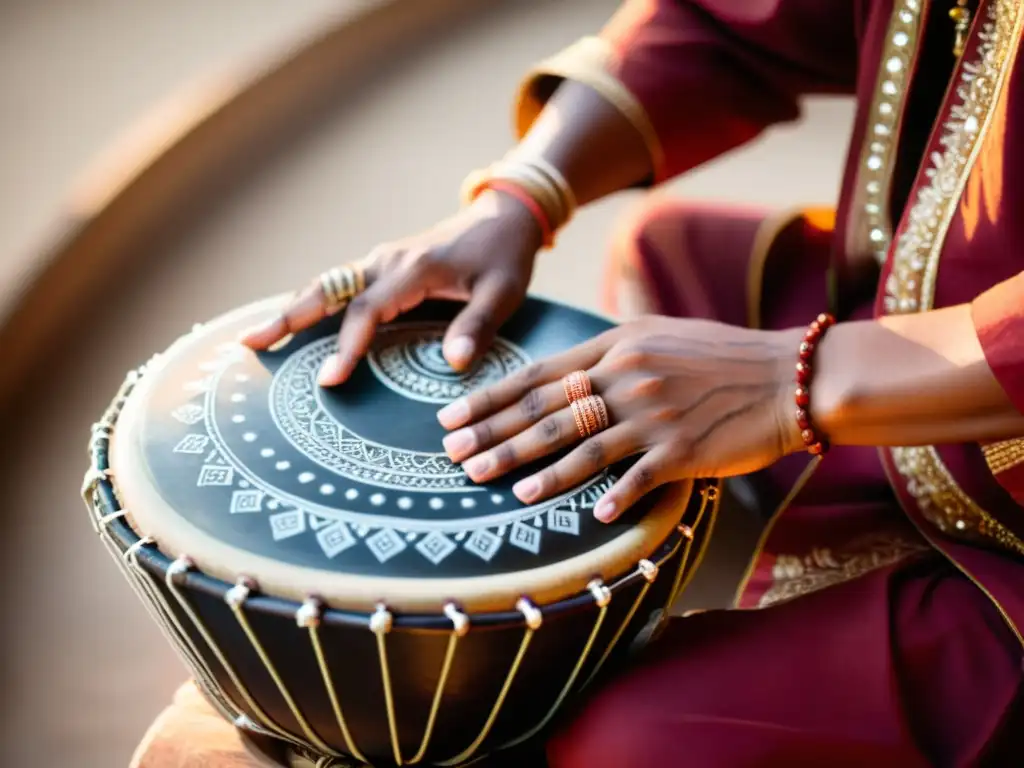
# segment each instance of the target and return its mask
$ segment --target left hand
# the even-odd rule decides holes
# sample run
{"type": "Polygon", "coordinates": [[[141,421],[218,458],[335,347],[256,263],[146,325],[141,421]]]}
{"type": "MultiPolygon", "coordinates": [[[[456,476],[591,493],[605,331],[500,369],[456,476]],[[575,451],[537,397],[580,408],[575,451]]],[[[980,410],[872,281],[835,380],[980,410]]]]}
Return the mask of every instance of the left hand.
{"type": "Polygon", "coordinates": [[[637,453],[645,453],[595,505],[595,517],[609,523],[657,486],[684,478],[723,477],[749,473],[803,448],[793,402],[795,364],[803,330],[757,331],[701,320],[650,317],[628,322],[552,358],[527,367],[507,379],[446,406],[437,415],[443,427],[453,431],[443,442],[451,461],[460,462],[471,479],[483,483],[576,443],[576,448],[555,463],[515,484],[514,493],[523,503],[532,504],[576,486],[606,467],[637,453]],[[609,414],[609,428],[583,440],[563,389],[562,377],[579,369],[590,375],[593,394],[603,397],[609,414]]]}

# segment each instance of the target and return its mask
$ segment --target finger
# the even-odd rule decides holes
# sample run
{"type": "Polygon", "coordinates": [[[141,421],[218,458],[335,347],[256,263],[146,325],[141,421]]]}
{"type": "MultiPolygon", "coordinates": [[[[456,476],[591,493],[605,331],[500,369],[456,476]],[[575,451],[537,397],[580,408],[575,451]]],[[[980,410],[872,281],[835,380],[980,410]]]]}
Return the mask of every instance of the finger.
{"type": "Polygon", "coordinates": [[[452,430],[488,417],[524,398],[530,390],[554,382],[560,382],[563,376],[575,370],[594,368],[614,341],[608,333],[604,333],[547,360],[533,363],[499,382],[470,394],[451,403],[437,413],[438,419],[445,428],[452,430]]]}
{"type": "Polygon", "coordinates": [[[260,325],[243,332],[239,340],[243,344],[255,350],[264,350],[272,346],[290,334],[296,333],[317,323],[326,315],[325,301],[319,281],[314,281],[292,298],[280,313],[260,325]]]}
{"type": "Polygon", "coordinates": [[[519,401],[489,418],[448,434],[442,441],[450,461],[461,462],[472,456],[520,433],[537,423],[541,419],[566,407],[568,402],[560,380],[528,391],[519,401]]]}
{"type": "Polygon", "coordinates": [[[671,480],[671,451],[665,447],[659,447],[642,456],[605,494],[595,505],[594,514],[597,519],[603,522],[612,522],[642,499],[645,495],[661,485],[671,480]]]}
{"type": "Polygon", "coordinates": [[[474,482],[487,482],[514,469],[579,441],[581,437],[571,408],[564,408],[544,418],[525,431],[464,462],[463,468],[474,482]]]}
{"type": "Polygon", "coordinates": [[[506,276],[496,274],[481,279],[474,286],[468,303],[452,322],[446,335],[443,349],[446,360],[455,370],[464,370],[492,343],[499,328],[513,313],[520,304],[525,292],[506,276]]]}
{"type": "Polygon", "coordinates": [[[373,341],[377,327],[422,302],[426,295],[427,287],[421,279],[419,270],[411,269],[397,274],[383,275],[361,294],[352,299],[345,311],[340,329],[337,351],[325,360],[318,378],[318,383],[325,387],[337,386],[348,378],[373,341]]]}
{"type": "Polygon", "coordinates": [[[642,436],[634,425],[626,423],[615,426],[586,440],[566,456],[552,465],[518,482],[513,488],[513,492],[522,503],[532,504],[577,486],[607,467],[632,455],[643,447],[642,436]]]}

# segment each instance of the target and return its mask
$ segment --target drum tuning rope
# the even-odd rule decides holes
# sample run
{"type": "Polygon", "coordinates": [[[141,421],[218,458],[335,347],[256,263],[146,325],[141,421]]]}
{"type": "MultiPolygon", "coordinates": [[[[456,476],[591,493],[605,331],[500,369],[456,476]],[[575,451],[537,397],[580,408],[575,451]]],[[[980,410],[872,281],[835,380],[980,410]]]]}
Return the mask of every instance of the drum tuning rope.
{"type": "Polygon", "coordinates": [[[386,636],[393,627],[393,616],[384,603],[379,603],[370,618],[369,626],[371,631],[376,637],[379,661],[381,670],[385,699],[386,712],[392,748],[396,764],[400,766],[404,764],[401,755],[400,745],[398,739],[397,722],[386,645],[386,636]]]}
{"type": "Polygon", "coordinates": [[[190,560],[183,557],[174,562],[167,572],[165,582],[167,587],[217,660],[228,676],[252,715],[257,719],[257,723],[271,734],[292,743],[299,744],[298,740],[274,722],[259,705],[243,682],[217,642],[212,636],[205,624],[192,607],[181,590],[175,578],[193,567],[190,560]]]}
{"type": "Polygon", "coordinates": [[[250,624],[244,610],[245,603],[254,591],[258,591],[258,584],[249,577],[241,576],[225,596],[225,600],[250,643],[278,690],[306,738],[322,753],[334,756],[341,756],[338,752],[332,749],[315,733],[298,706],[266,651],[250,624]]]}
{"type": "Polygon", "coordinates": [[[322,602],[318,598],[310,596],[300,607],[296,613],[296,621],[299,626],[307,629],[314,654],[317,660],[323,682],[337,722],[348,751],[357,759],[363,762],[368,762],[356,745],[347,724],[322,645],[319,634],[319,629],[323,608],[322,602]]]}
{"type": "Polygon", "coordinates": [[[606,584],[600,579],[595,579],[588,583],[587,588],[599,610],[593,626],[586,642],[572,671],[555,701],[547,713],[538,724],[522,735],[502,746],[502,749],[510,748],[529,740],[544,729],[554,717],[572,690],[579,675],[589,658],[599,633],[605,621],[612,598],[612,592],[606,584]]]}
{"type": "Polygon", "coordinates": [[[461,753],[446,761],[437,763],[442,766],[457,766],[470,760],[487,738],[500,712],[509,691],[517,675],[535,632],[539,630],[543,622],[543,613],[529,598],[523,596],[516,602],[516,609],[523,614],[526,626],[518,651],[510,667],[503,685],[488,717],[474,741],[461,753]]]}
{"type": "Polygon", "coordinates": [[[408,762],[409,765],[420,763],[426,754],[436,721],[440,706],[452,665],[459,640],[468,634],[470,627],[470,620],[467,614],[461,611],[454,602],[447,602],[443,608],[444,615],[452,622],[453,629],[448,639],[444,660],[419,749],[408,762]]]}
{"type": "Polygon", "coordinates": [[[701,482],[700,494],[701,498],[700,506],[691,526],[680,522],[678,529],[684,540],[684,549],[673,585],[665,606],[666,612],[688,585],[702,560],[715,525],[720,499],[718,481],[706,480],[701,482]],[[707,512],[710,518],[707,532],[703,535],[698,555],[687,575],[687,567],[695,537],[695,532],[701,525],[707,512]]]}

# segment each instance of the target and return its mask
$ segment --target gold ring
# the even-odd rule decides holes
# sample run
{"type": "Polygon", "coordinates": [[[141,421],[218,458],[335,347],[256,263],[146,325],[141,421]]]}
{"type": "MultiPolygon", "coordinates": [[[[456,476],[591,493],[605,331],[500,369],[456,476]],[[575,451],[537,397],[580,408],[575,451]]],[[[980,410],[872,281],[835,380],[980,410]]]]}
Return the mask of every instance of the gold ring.
{"type": "Polygon", "coordinates": [[[609,426],[610,420],[606,405],[602,398],[597,395],[591,395],[572,402],[571,407],[580,437],[586,439],[604,430],[609,426]]]}
{"type": "Polygon", "coordinates": [[[570,373],[562,378],[563,387],[567,400],[570,404],[576,401],[592,394],[592,387],[589,375],[584,370],[578,370],[570,373]]]}
{"type": "Polygon", "coordinates": [[[320,274],[319,280],[328,315],[336,312],[345,307],[351,299],[365,290],[365,272],[361,264],[352,263],[338,267],[334,267],[320,274]]]}

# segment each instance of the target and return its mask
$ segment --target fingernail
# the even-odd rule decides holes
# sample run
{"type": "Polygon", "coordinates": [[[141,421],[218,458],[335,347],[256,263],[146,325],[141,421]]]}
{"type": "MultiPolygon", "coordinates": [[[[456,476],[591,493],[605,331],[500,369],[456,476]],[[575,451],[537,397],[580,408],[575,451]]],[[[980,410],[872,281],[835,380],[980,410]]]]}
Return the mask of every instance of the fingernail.
{"type": "Polygon", "coordinates": [[[438,412],[437,416],[442,425],[449,429],[454,429],[463,425],[469,418],[469,409],[468,402],[464,399],[459,399],[447,405],[438,412]]]}
{"type": "Polygon", "coordinates": [[[474,340],[468,336],[460,336],[450,341],[447,345],[445,351],[445,356],[450,364],[454,367],[462,367],[469,363],[473,355],[476,346],[474,340]]]}
{"type": "Polygon", "coordinates": [[[472,458],[463,464],[463,468],[472,479],[477,480],[485,476],[491,468],[491,458],[485,454],[472,458]]]}
{"type": "Polygon", "coordinates": [[[540,484],[534,477],[529,477],[520,481],[513,486],[513,492],[522,502],[529,503],[538,495],[540,488],[540,484]]]}
{"type": "Polygon", "coordinates": [[[595,517],[603,522],[609,522],[614,518],[616,511],[616,506],[614,500],[605,496],[595,505],[594,512],[595,517]]]}
{"type": "Polygon", "coordinates": [[[333,386],[338,383],[343,372],[342,367],[342,361],[340,355],[336,354],[331,354],[324,362],[318,374],[318,385],[325,387],[333,386]]]}
{"type": "Polygon", "coordinates": [[[457,462],[467,454],[472,451],[475,446],[475,436],[471,429],[462,429],[446,436],[442,442],[450,460],[457,462]]]}

